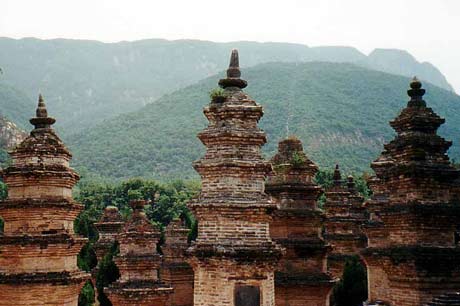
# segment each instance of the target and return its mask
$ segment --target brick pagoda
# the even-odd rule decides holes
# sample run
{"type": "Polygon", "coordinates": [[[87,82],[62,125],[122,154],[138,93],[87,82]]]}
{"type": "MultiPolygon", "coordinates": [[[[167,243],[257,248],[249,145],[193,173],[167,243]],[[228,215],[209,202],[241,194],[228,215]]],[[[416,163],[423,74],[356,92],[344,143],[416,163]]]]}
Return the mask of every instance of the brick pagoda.
{"type": "Polygon", "coordinates": [[[98,222],[94,224],[98,232],[99,236],[98,241],[95,243],[94,248],[98,262],[100,262],[109,251],[112,246],[116,243],[118,234],[120,233],[123,228],[124,223],[121,215],[119,212],[117,207],[113,206],[108,206],[104,209],[104,213],[98,222]]]}
{"type": "Polygon", "coordinates": [[[324,206],[326,212],[325,235],[326,240],[333,245],[333,250],[328,256],[327,265],[328,263],[328,271],[336,277],[341,277],[343,272],[346,261],[351,257],[359,255],[361,250],[365,248],[367,244],[367,239],[360,227],[367,219],[366,209],[363,206],[364,198],[360,196],[356,190],[354,180],[352,176],[347,177],[346,185],[343,179],[338,165],[336,165],[333,178],[333,185],[325,192],[326,200],[324,206]]]}
{"type": "Polygon", "coordinates": [[[369,240],[368,248],[362,252],[368,268],[369,290],[369,301],[381,300],[392,306],[411,306],[422,305],[431,301],[433,297],[460,289],[460,253],[458,227],[460,221],[459,184],[460,171],[453,167],[446,153],[451,144],[435,133],[444,120],[427,107],[423,97],[425,91],[418,80],[414,79],[411,83],[408,92],[410,100],[397,118],[390,122],[397,134],[396,138],[386,145],[380,157],[371,164],[376,176],[370,181],[374,194],[367,205],[372,215],[372,220],[364,227],[369,240]]]}
{"type": "Polygon", "coordinates": [[[171,295],[170,300],[170,306],[193,306],[193,294],[194,274],[193,270],[186,260],[185,253],[189,245],[188,242],[188,237],[189,229],[185,227],[182,220],[178,218],[173,220],[172,220],[166,228],[165,237],[165,242],[162,247],[163,257],[163,261],[161,271],[161,277],[163,281],[169,284],[173,287],[174,291],[171,295]]]}
{"type": "Polygon", "coordinates": [[[329,296],[335,281],[326,271],[326,257],[331,248],[324,240],[322,236],[322,228],[325,215],[317,206],[317,201],[322,192],[321,188],[312,180],[318,171],[318,167],[307,157],[303,151],[302,143],[296,138],[291,137],[282,141],[278,145],[278,152],[271,160],[274,171],[269,177],[266,187],[266,191],[280,207],[274,214],[270,229],[271,235],[274,240],[286,248],[286,255],[281,259],[275,274],[275,288],[276,306],[312,306],[329,305],[329,296]]]}
{"type": "Polygon", "coordinates": [[[159,270],[161,262],[161,256],[157,251],[157,246],[160,236],[160,231],[149,222],[143,210],[145,203],[143,200],[135,200],[130,203],[133,210],[132,216],[126,223],[121,234],[118,237],[120,249],[120,254],[114,258],[115,263],[119,269],[121,275],[119,279],[104,290],[114,306],[165,306],[173,289],[159,280],[159,270]]]}
{"type": "Polygon", "coordinates": [[[274,281],[274,270],[282,251],[270,238],[269,226],[271,215],[276,206],[264,192],[265,179],[272,166],[262,158],[260,150],[266,139],[265,133],[256,126],[263,113],[262,107],[241,90],[247,86],[247,82],[241,79],[237,51],[233,49],[226,79],[219,80],[219,85],[223,88],[223,92],[215,96],[209,105],[204,108],[204,113],[209,121],[208,127],[199,133],[198,137],[206,147],[206,154],[202,159],[194,163],[194,167],[202,179],[202,190],[199,196],[189,204],[198,221],[198,237],[188,251],[193,257],[190,261],[195,272],[194,306],[260,306],[275,306],[274,281]]]}
{"type": "Polygon", "coordinates": [[[73,222],[83,207],[72,200],[72,188],[80,177],[69,165],[71,155],[51,126],[55,123],[55,119],[48,116],[44,100],[40,94],[36,116],[30,120],[34,128],[26,139],[10,152],[12,164],[2,171],[2,177],[8,188],[8,198],[0,203],[0,214],[5,222],[3,235],[0,234],[0,305],[54,305],[77,306],[79,293],[85,281],[89,279],[89,274],[81,272],[77,266],[77,255],[87,240],[76,236],[74,232],[73,222]]]}

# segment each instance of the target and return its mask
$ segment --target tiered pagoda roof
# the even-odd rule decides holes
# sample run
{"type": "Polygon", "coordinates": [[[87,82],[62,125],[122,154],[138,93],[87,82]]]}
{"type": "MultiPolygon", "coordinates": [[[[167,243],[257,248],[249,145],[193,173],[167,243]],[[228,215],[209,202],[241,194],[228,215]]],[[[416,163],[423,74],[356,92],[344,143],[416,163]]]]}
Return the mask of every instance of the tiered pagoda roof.
{"type": "Polygon", "coordinates": [[[370,182],[374,195],[366,205],[370,212],[372,218],[364,228],[369,240],[368,248],[362,252],[368,266],[370,300],[381,299],[393,305],[412,306],[424,304],[431,300],[431,296],[460,289],[460,249],[456,240],[460,218],[459,185],[460,171],[451,164],[446,152],[452,143],[437,135],[437,130],[444,120],[428,107],[423,99],[425,92],[419,80],[413,78],[408,91],[410,98],[406,108],[390,123],[397,133],[396,138],[386,145],[380,157],[371,165],[375,172],[375,176],[370,182]]]}
{"type": "Polygon", "coordinates": [[[159,270],[161,263],[161,256],[157,250],[157,244],[161,234],[158,228],[152,225],[147,218],[143,210],[145,204],[145,200],[135,200],[130,203],[133,210],[132,216],[125,224],[123,230],[118,237],[120,252],[114,259],[115,263],[119,269],[121,277],[108,288],[104,289],[113,304],[122,306],[135,305],[165,305],[169,297],[173,290],[169,285],[163,283],[159,277],[159,270]]]}
{"type": "Polygon", "coordinates": [[[330,250],[330,246],[325,242],[322,236],[322,227],[325,215],[317,206],[317,201],[323,190],[312,180],[319,169],[304,153],[301,141],[293,136],[278,143],[278,152],[271,160],[274,171],[269,175],[265,190],[279,206],[279,210],[275,211],[270,227],[271,236],[278,243],[286,248],[286,254],[280,261],[275,274],[275,289],[276,305],[327,305],[331,289],[336,281],[326,271],[324,263],[327,254],[330,250]]]}
{"type": "Polygon", "coordinates": [[[80,177],[69,165],[71,154],[52,128],[55,119],[48,116],[46,106],[43,98],[40,94],[35,118],[30,120],[34,127],[29,136],[10,153],[12,164],[2,171],[2,177],[8,188],[8,198],[0,203],[0,214],[4,220],[4,233],[0,237],[0,299],[6,303],[11,302],[11,305],[59,305],[65,300],[68,305],[77,305],[79,291],[90,275],[80,271],[77,266],[77,255],[87,239],[77,237],[74,233],[73,222],[84,206],[72,200],[72,188],[80,177]]]}

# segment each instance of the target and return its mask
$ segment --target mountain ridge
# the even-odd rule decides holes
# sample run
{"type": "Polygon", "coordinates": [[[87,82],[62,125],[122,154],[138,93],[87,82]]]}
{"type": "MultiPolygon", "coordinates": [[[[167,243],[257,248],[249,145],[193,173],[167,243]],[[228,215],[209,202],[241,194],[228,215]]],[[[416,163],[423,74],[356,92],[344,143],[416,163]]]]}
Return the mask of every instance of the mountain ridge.
{"type": "MultiPolygon", "coordinates": [[[[393,63],[385,64],[386,58],[381,56],[373,63],[368,63],[367,56],[355,48],[346,46],[330,47],[310,47],[306,45],[274,42],[261,43],[248,41],[221,43],[208,41],[151,39],[129,42],[107,43],[96,41],[59,39],[49,40],[42,40],[34,38],[18,39],[0,38],[0,65],[3,70],[2,81],[25,92],[29,100],[35,100],[38,90],[42,92],[49,104],[54,106],[54,116],[60,119],[57,128],[64,135],[82,130],[86,127],[95,125],[105,119],[119,114],[128,113],[154,102],[163,95],[185,87],[225,69],[229,50],[238,47],[242,56],[242,67],[248,67],[267,62],[299,62],[322,61],[337,62],[350,61],[365,67],[375,69],[372,65],[384,66],[385,70],[397,70],[408,75],[414,75],[408,71],[417,70],[417,76],[423,80],[428,79],[447,89],[452,89],[438,69],[424,69],[418,61],[408,63],[406,69],[395,68],[393,63]]],[[[23,120],[15,123],[22,125],[28,124],[23,120]]]]}
{"type": "MultiPolygon", "coordinates": [[[[406,92],[410,79],[403,77],[367,69],[353,64],[312,62],[308,63],[270,63],[242,69],[242,77],[250,82],[246,91],[264,107],[265,114],[260,124],[267,133],[268,141],[263,153],[268,157],[275,153],[277,142],[286,136],[286,123],[289,122],[290,134],[295,134],[303,141],[307,154],[322,167],[331,167],[339,162],[345,171],[354,172],[370,171],[369,164],[383,150],[383,143],[391,139],[394,133],[388,124],[408,102],[406,92]]],[[[163,179],[182,178],[198,178],[190,164],[204,154],[204,149],[195,135],[207,125],[201,109],[209,102],[208,94],[216,85],[221,73],[169,94],[137,111],[106,120],[94,127],[69,137],[68,143],[74,154],[75,166],[96,172],[100,175],[117,179],[133,176],[155,177],[163,179]]],[[[448,121],[440,129],[441,135],[455,141],[450,155],[458,159],[460,155],[460,143],[456,141],[460,127],[460,96],[427,83],[426,103],[448,121]]]]}

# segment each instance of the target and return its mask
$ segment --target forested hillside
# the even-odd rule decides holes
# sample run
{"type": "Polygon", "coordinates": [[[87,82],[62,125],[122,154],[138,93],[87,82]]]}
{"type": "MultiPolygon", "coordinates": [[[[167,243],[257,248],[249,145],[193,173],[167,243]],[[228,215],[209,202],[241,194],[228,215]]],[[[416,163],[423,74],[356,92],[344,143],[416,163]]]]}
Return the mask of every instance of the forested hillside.
{"type": "MultiPolygon", "coordinates": [[[[380,50],[368,57],[352,47],[310,47],[298,44],[242,42],[222,43],[188,40],[171,41],[155,39],[130,42],[104,43],[93,41],[58,39],[54,40],[42,40],[30,38],[17,40],[0,37],[0,65],[3,71],[2,80],[25,92],[30,100],[34,100],[40,90],[50,106],[51,114],[58,119],[57,126],[63,136],[96,124],[109,117],[136,110],[166,94],[189,85],[223,70],[227,64],[229,51],[233,48],[238,48],[242,56],[242,67],[247,67],[262,63],[279,61],[290,62],[322,61],[337,62],[350,62],[378,70],[405,75],[415,74],[423,80],[427,80],[444,88],[451,89],[443,75],[434,67],[428,64],[418,62],[406,52],[394,50],[380,50]]],[[[24,115],[30,113],[30,108],[21,109],[24,115]]],[[[17,120],[18,124],[23,124],[24,120],[17,120]]]]}
{"type": "Polygon", "coordinates": [[[7,118],[23,129],[29,129],[30,125],[28,124],[28,120],[33,116],[35,109],[35,104],[32,99],[27,96],[24,92],[13,87],[14,86],[7,85],[0,75],[0,116],[7,118]]]}
{"type": "MultiPolygon", "coordinates": [[[[273,154],[278,141],[287,135],[287,125],[291,134],[295,134],[303,141],[308,155],[322,167],[331,167],[337,162],[341,164],[346,172],[368,170],[369,163],[376,158],[383,147],[383,142],[391,138],[393,132],[388,123],[405,106],[408,99],[406,93],[409,83],[408,78],[366,69],[351,64],[315,63],[276,63],[264,64],[243,70],[243,76],[249,83],[247,90],[266,110],[260,126],[267,132],[269,142],[264,148],[267,155],[273,154]]],[[[215,87],[220,76],[213,76],[194,85],[165,96],[137,111],[104,122],[71,137],[68,142],[75,157],[75,165],[107,177],[122,178],[137,176],[164,178],[184,178],[197,177],[190,163],[203,155],[203,147],[195,135],[205,127],[206,121],[202,113],[203,106],[209,103],[209,91],[215,87]]],[[[460,157],[460,97],[453,93],[428,84],[423,84],[427,90],[426,100],[431,107],[448,121],[439,132],[449,139],[454,140],[454,145],[450,152],[452,157],[460,157]]]]}

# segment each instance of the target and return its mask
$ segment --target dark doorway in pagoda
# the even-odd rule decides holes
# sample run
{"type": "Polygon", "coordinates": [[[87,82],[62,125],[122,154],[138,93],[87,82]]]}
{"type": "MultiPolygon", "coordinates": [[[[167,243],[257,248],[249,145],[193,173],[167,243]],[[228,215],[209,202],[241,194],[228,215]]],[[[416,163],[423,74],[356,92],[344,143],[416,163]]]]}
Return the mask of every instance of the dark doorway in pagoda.
{"type": "Polygon", "coordinates": [[[258,286],[238,285],[235,288],[235,306],[260,306],[260,289],[258,286]]]}

